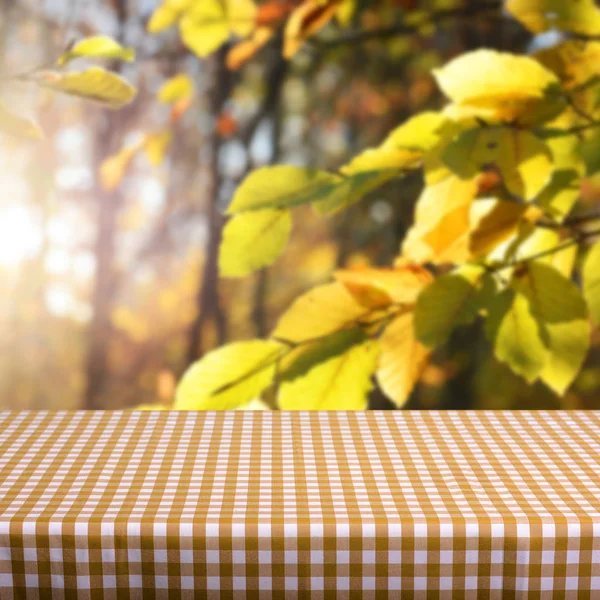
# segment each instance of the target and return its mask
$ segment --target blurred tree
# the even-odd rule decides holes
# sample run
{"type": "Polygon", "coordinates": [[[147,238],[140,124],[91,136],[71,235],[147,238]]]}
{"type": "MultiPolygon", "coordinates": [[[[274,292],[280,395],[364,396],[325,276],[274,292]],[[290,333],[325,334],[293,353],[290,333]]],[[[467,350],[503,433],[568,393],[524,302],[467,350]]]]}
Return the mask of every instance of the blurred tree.
{"type": "Polygon", "coordinates": [[[594,3],[446,0],[178,0],[13,2],[2,0],[2,100],[0,122],[5,199],[0,207],[0,281],[5,292],[0,304],[0,387],[5,406],[113,408],[173,403],[176,379],[199,357],[180,387],[175,405],[196,408],[236,406],[259,396],[271,407],[312,408],[592,407],[599,382],[595,329],[590,342],[588,312],[596,322],[595,251],[585,254],[596,238],[598,82],[595,55],[599,13],[594,3]]]}

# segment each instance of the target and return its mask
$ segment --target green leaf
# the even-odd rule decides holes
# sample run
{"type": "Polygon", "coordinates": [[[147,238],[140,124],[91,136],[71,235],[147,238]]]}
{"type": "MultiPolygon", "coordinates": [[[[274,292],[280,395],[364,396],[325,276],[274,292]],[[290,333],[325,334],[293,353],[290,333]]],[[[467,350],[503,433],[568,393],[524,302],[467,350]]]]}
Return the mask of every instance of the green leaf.
{"type": "Polygon", "coordinates": [[[267,208],[287,208],[311,202],[316,202],[327,199],[344,180],[342,177],[322,171],[291,166],[274,166],[259,169],[250,174],[239,187],[235,194],[231,204],[227,210],[227,214],[267,208]]]}
{"type": "Polygon", "coordinates": [[[415,329],[416,337],[424,344],[432,348],[444,344],[455,327],[468,324],[476,318],[485,301],[493,292],[495,286],[493,278],[480,267],[473,265],[466,265],[453,272],[439,277],[421,293],[417,301],[415,312],[415,329]]]}
{"type": "Polygon", "coordinates": [[[100,103],[110,108],[119,108],[131,102],[136,94],[135,88],[122,78],[115,74],[98,67],[93,67],[81,72],[71,73],[63,73],[48,71],[37,72],[32,78],[40,85],[59,92],[77,96],[100,103]]]}
{"type": "Polygon", "coordinates": [[[367,337],[363,328],[355,327],[341,331],[335,332],[318,340],[300,345],[281,361],[279,382],[289,382],[306,375],[310,370],[329,359],[338,357],[352,347],[367,341],[367,337]]]}
{"type": "Polygon", "coordinates": [[[536,203],[557,222],[562,222],[569,214],[578,200],[580,193],[580,177],[576,170],[570,170],[559,170],[555,171],[549,184],[545,187],[537,198],[536,203]]]}
{"type": "Polygon", "coordinates": [[[116,59],[128,62],[132,62],[135,58],[135,50],[130,47],[124,47],[113,39],[107,36],[93,36],[81,40],[75,43],[69,50],[59,57],[57,64],[62,67],[72,60],[78,57],[112,59],[116,59]]]}
{"type": "Polygon", "coordinates": [[[301,355],[298,359],[287,371],[282,379],[278,397],[278,404],[282,410],[361,410],[367,408],[367,395],[372,386],[371,377],[375,369],[379,349],[376,341],[362,341],[363,332],[352,330],[336,335],[333,339],[314,346],[310,353],[301,355]]]}
{"type": "Polygon", "coordinates": [[[327,198],[313,202],[313,207],[318,214],[323,215],[331,215],[347,208],[358,201],[371,192],[400,175],[402,171],[398,169],[385,169],[383,170],[358,172],[342,179],[331,191],[327,198]]]}
{"type": "Polygon", "coordinates": [[[536,227],[535,223],[521,222],[519,229],[518,234],[511,243],[506,253],[506,258],[514,262],[527,260],[531,256],[546,252],[548,252],[548,255],[538,260],[550,263],[552,260],[552,255],[550,251],[561,243],[561,234],[556,229],[536,227]]]}
{"type": "Polygon", "coordinates": [[[359,172],[343,177],[337,174],[312,169],[281,165],[259,169],[250,174],[239,187],[226,213],[230,214],[267,208],[289,208],[313,202],[314,209],[320,214],[330,215],[353,204],[375,189],[399,175],[402,171],[398,169],[388,169],[359,172]]]}
{"type": "Polygon", "coordinates": [[[596,325],[600,324],[600,241],[592,246],[587,255],[582,269],[583,287],[583,291],[589,310],[591,318],[596,325]]]}
{"type": "Polygon", "coordinates": [[[494,353],[497,359],[506,364],[517,374],[521,376],[531,383],[538,378],[546,363],[548,358],[547,337],[538,320],[533,313],[533,309],[529,300],[525,294],[508,289],[497,296],[492,300],[488,308],[488,318],[486,324],[486,331],[494,349],[494,353]]]}
{"type": "Polygon", "coordinates": [[[536,263],[544,263],[552,266],[558,270],[566,277],[570,277],[574,266],[575,255],[574,250],[575,246],[568,246],[561,250],[555,251],[557,247],[565,241],[559,231],[554,229],[538,227],[533,223],[522,223],[521,231],[508,249],[506,259],[516,262],[529,260],[529,257],[547,252],[546,256],[536,259],[536,263]]]}
{"type": "Polygon", "coordinates": [[[580,370],[589,349],[590,341],[590,330],[587,307],[580,290],[571,280],[565,277],[550,265],[540,262],[527,263],[526,273],[516,279],[514,287],[528,298],[535,317],[546,332],[549,351],[548,360],[539,374],[541,379],[558,394],[562,395],[571,384],[580,370]]]}
{"type": "Polygon", "coordinates": [[[553,171],[553,160],[551,151],[547,145],[531,133],[523,130],[503,127],[480,127],[465,131],[449,144],[443,154],[443,160],[450,169],[463,179],[470,179],[474,177],[490,164],[496,165],[502,174],[507,189],[513,194],[526,200],[533,200],[549,182],[553,171]]]}
{"type": "Polygon", "coordinates": [[[580,176],[584,176],[586,171],[586,166],[582,151],[582,140],[580,136],[576,134],[567,136],[551,137],[547,137],[543,135],[539,136],[546,141],[552,153],[555,169],[560,172],[565,171],[574,172],[580,176]]]}
{"type": "Polygon", "coordinates": [[[286,245],[291,231],[292,221],[289,211],[265,209],[263,210],[241,213],[230,219],[224,228],[219,257],[219,267],[221,275],[227,277],[242,277],[251,272],[271,264],[279,257],[286,245]]]}
{"type": "Polygon", "coordinates": [[[233,409],[246,403],[259,395],[271,382],[275,374],[276,364],[284,349],[281,345],[272,341],[252,340],[229,344],[208,353],[204,357],[189,368],[178,386],[174,408],[178,410],[224,410],[233,409]]]}

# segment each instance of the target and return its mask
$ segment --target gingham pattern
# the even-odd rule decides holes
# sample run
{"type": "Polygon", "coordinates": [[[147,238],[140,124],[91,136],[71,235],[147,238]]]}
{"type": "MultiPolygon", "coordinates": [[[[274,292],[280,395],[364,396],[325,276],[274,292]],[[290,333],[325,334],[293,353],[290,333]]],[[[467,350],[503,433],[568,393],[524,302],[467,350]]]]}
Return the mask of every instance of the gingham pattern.
{"type": "Polygon", "coordinates": [[[258,412],[0,412],[0,599],[43,599],[328,598],[517,599],[600,598],[600,414],[592,412],[258,412]]]}

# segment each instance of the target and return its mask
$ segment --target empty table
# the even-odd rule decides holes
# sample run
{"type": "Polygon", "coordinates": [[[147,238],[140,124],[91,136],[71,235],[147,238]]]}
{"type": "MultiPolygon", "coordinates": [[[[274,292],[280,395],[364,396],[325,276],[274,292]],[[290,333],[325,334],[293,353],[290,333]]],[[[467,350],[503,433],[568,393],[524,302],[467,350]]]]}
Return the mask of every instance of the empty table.
{"type": "Polygon", "coordinates": [[[292,598],[478,598],[600,598],[600,414],[593,412],[223,412],[7,412],[0,413],[0,598],[79,599],[292,598]]]}

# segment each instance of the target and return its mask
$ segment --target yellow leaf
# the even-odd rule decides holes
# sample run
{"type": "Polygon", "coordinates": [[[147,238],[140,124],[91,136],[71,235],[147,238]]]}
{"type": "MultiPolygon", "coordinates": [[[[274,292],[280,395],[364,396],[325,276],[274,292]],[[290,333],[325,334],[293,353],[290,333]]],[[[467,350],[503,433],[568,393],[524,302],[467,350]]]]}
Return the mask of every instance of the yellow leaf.
{"type": "Polygon", "coordinates": [[[559,80],[555,75],[531,58],[484,49],[461,55],[442,68],[434,70],[433,74],[445,95],[467,114],[485,119],[498,120],[505,122],[537,123],[548,120],[563,110],[565,106],[560,98],[559,80]]]}
{"type": "Polygon", "coordinates": [[[587,255],[582,269],[583,287],[584,295],[588,305],[590,314],[593,321],[596,325],[600,324],[600,241],[592,246],[587,255]]]}
{"type": "Polygon", "coordinates": [[[119,186],[125,175],[130,165],[132,160],[140,147],[136,145],[134,146],[126,147],[115,154],[105,159],[100,166],[100,181],[103,188],[108,191],[113,191],[119,186]]]}
{"type": "Polygon", "coordinates": [[[529,384],[537,379],[547,362],[548,358],[547,337],[534,313],[529,299],[522,293],[509,289],[494,298],[488,307],[488,318],[486,324],[486,330],[489,338],[494,348],[494,354],[499,361],[505,363],[517,374],[523,377],[529,384]]]}
{"type": "Polygon", "coordinates": [[[413,313],[409,312],[398,317],[386,327],[380,339],[381,352],[376,377],[383,392],[397,407],[401,407],[407,401],[427,362],[430,352],[415,338],[413,319],[413,313]]]}
{"type": "Polygon", "coordinates": [[[368,308],[380,308],[392,304],[413,305],[423,287],[432,281],[432,277],[426,269],[416,266],[406,266],[408,267],[386,268],[358,267],[351,269],[339,270],[334,273],[336,280],[342,283],[360,304],[368,308]]]}
{"type": "Polygon", "coordinates": [[[172,139],[172,134],[170,130],[166,130],[161,132],[153,133],[146,135],[143,143],[143,147],[147,157],[151,164],[156,167],[160,165],[164,160],[168,147],[172,139]]]}
{"type": "Polygon", "coordinates": [[[253,399],[248,403],[238,407],[236,410],[246,411],[259,410],[269,410],[269,407],[263,402],[259,399],[253,399]]]}
{"type": "Polygon", "coordinates": [[[136,92],[135,88],[122,78],[115,74],[98,67],[93,67],[81,72],[65,73],[46,71],[37,72],[33,77],[38,84],[59,92],[77,96],[100,103],[110,108],[119,108],[131,102],[135,96],[136,92]]]}
{"type": "Polygon", "coordinates": [[[237,212],[267,208],[287,208],[326,199],[345,181],[342,177],[322,171],[290,166],[275,166],[261,168],[251,173],[237,189],[231,204],[227,210],[227,214],[233,214],[237,212]]]}
{"type": "Polygon", "coordinates": [[[356,12],[357,8],[357,0],[341,0],[338,7],[336,11],[336,19],[343,27],[347,27],[351,25],[353,17],[356,12]]]}
{"type": "Polygon", "coordinates": [[[527,209],[527,205],[520,205],[514,202],[493,198],[486,198],[475,201],[474,205],[485,205],[485,211],[471,229],[469,247],[472,255],[478,257],[486,255],[517,232],[519,224],[527,209]]]}
{"type": "Polygon", "coordinates": [[[221,275],[225,277],[241,277],[261,268],[272,264],[284,250],[290,235],[292,224],[290,213],[286,210],[266,209],[237,214],[225,225],[219,256],[219,267],[221,275]]]}
{"type": "Polygon", "coordinates": [[[198,56],[202,58],[207,56],[214,52],[229,39],[230,31],[224,6],[219,0],[203,0],[202,2],[195,4],[193,9],[183,15],[180,21],[180,32],[183,43],[198,56]]]}
{"type": "Polygon", "coordinates": [[[316,287],[299,297],[283,315],[280,319],[272,335],[273,338],[294,342],[302,342],[332,334],[340,330],[354,326],[357,320],[368,315],[369,311],[353,298],[344,285],[338,282],[334,282],[316,287]]]}
{"type": "Polygon", "coordinates": [[[551,151],[545,143],[528,131],[502,127],[480,127],[465,131],[458,138],[448,145],[443,155],[444,163],[462,179],[471,179],[490,165],[495,165],[500,171],[507,189],[513,194],[526,200],[533,200],[550,181],[553,171],[553,160],[551,151]]]}
{"type": "Polygon", "coordinates": [[[69,50],[59,57],[56,64],[63,66],[72,60],[79,57],[94,58],[117,59],[128,62],[132,62],[135,57],[135,52],[133,48],[129,47],[124,47],[110,37],[102,35],[85,38],[75,43],[69,50]]]}
{"type": "Polygon", "coordinates": [[[43,135],[39,126],[32,121],[19,115],[14,114],[10,111],[0,102],[0,132],[14,137],[38,140],[42,139],[43,135]]]}
{"type": "MultiPolygon", "coordinates": [[[[561,243],[561,234],[557,231],[552,229],[536,227],[535,224],[526,223],[522,223],[518,234],[509,252],[508,257],[514,261],[521,261],[526,260],[531,256],[548,251],[552,250],[561,243]]],[[[547,256],[537,259],[538,262],[545,262],[549,264],[553,261],[552,253],[547,256]]]]}
{"type": "Polygon", "coordinates": [[[178,410],[227,410],[236,408],[247,403],[258,396],[271,382],[275,373],[276,363],[283,351],[282,346],[276,342],[261,340],[252,340],[228,344],[210,352],[189,368],[178,386],[174,408],[178,410]]]}
{"type": "Polygon", "coordinates": [[[291,58],[300,48],[303,44],[305,40],[319,31],[333,18],[339,8],[341,0],[304,0],[294,11],[287,21],[284,33],[284,45],[283,54],[285,58],[291,58]]]}
{"type": "Polygon", "coordinates": [[[174,104],[182,100],[186,100],[192,97],[194,93],[194,84],[190,76],[186,74],[181,73],[172,77],[162,84],[157,94],[158,101],[164,104],[174,104]]]}
{"type": "Polygon", "coordinates": [[[556,29],[583,34],[597,34],[600,30],[600,11],[596,6],[593,0],[508,0],[505,4],[505,8],[531,31],[535,33],[540,33],[550,29],[556,29]]]}
{"type": "Polygon", "coordinates": [[[253,0],[224,0],[227,12],[227,16],[232,32],[239,37],[246,37],[250,35],[255,28],[257,15],[257,8],[253,0]]]}
{"type": "Polygon", "coordinates": [[[447,135],[448,125],[447,119],[442,113],[432,112],[423,112],[412,117],[391,132],[386,139],[383,146],[387,148],[408,149],[415,151],[427,152],[432,149],[447,135]]]}
{"type": "Polygon", "coordinates": [[[226,60],[227,67],[231,70],[237,70],[253,57],[263,47],[275,36],[275,30],[266,26],[257,28],[250,39],[240,41],[228,52],[226,60]]]}
{"type": "Polygon", "coordinates": [[[590,332],[586,304],[578,287],[569,279],[563,276],[550,265],[539,262],[529,262],[517,278],[513,286],[529,300],[533,312],[541,327],[545,330],[549,352],[547,361],[539,374],[540,378],[559,395],[564,394],[580,370],[589,348],[590,340],[590,332]]]}
{"type": "Polygon", "coordinates": [[[147,29],[149,33],[158,33],[174,25],[179,19],[183,13],[194,0],[163,0],[162,4],[157,7],[153,13],[147,25],[147,29]]]}
{"type": "Polygon", "coordinates": [[[254,28],[256,17],[256,7],[252,0],[203,0],[199,2],[194,2],[182,16],[179,24],[182,42],[191,50],[200,57],[206,57],[215,51],[227,41],[232,33],[242,37],[249,35],[254,28]]]}
{"type": "Polygon", "coordinates": [[[409,150],[388,148],[381,147],[374,149],[367,149],[353,159],[348,164],[341,167],[340,172],[346,175],[350,175],[365,172],[388,170],[392,171],[391,175],[398,175],[394,171],[398,172],[408,170],[413,170],[420,167],[422,159],[422,153],[409,150]]]}
{"type": "Polygon", "coordinates": [[[541,50],[535,53],[535,58],[543,65],[558,76],[561,80],[564,88],[569,90],[586,83],[599,75],[598,64],[600,60],[600,42],[592,42],[580,40],[567,40],[553,47],[541,50]]]}
{"type": "Polygon", "coordinates": [[[477,193],[477,184],[475,180],[467,180],[451,175],[436,183],[425,187],[416,205],[414,224],[405,238],[402,249],[403,256],[409,260],[419,264],[430,262],[438,264],[464,262],[469,256],[470,209],[477,193]]]}
{"type": "Polygon", "coordinates": [[[371,377],[375,369],[379,348],[376,342],[363,340],[360,332],[349,331],[336,335],[335,339],[316,345],[307,353],[302,354],[282,375],[278,399],[278,404],[282,410],[361,410],[367,408],[367,395],[372,386],[371,377]]]}
{"type": "MultiPolygon", "coordinates": [[[[550,260],[546,261],[548,265],[550,265],[563,276],[569,279],[572,277],[573,272],[576,262],[578,253],[578,249],[577,245],[572,245],[550,255],[550,260]]],[[[543,260],[539,262],[544,262],[543,260]]]]}
{"type": "Polygon", "coordinates": [[[378,148],[368,149],[357,156],[348,164],[339,170],[346,175],[350,175],[361,172],[391,169],[399,171],[416,169],[420,167],[425,152],[431,149],[441,141],[446,120],[444,116],[439,113],[425,112],[410,119],[394,130],[378,148]]]}
{"type": "Polygon", "coordinates": [[[434,348],[445,343],[455,327],[468,324],[475,320],[480,310],[495,288],[492,277],[486,274],[482,267],[471,265],[465,265],[451,273],[440,276],[420,294],[415,310],[414,319],[414,326],[417,338],[428,347],[434,348]]]}

